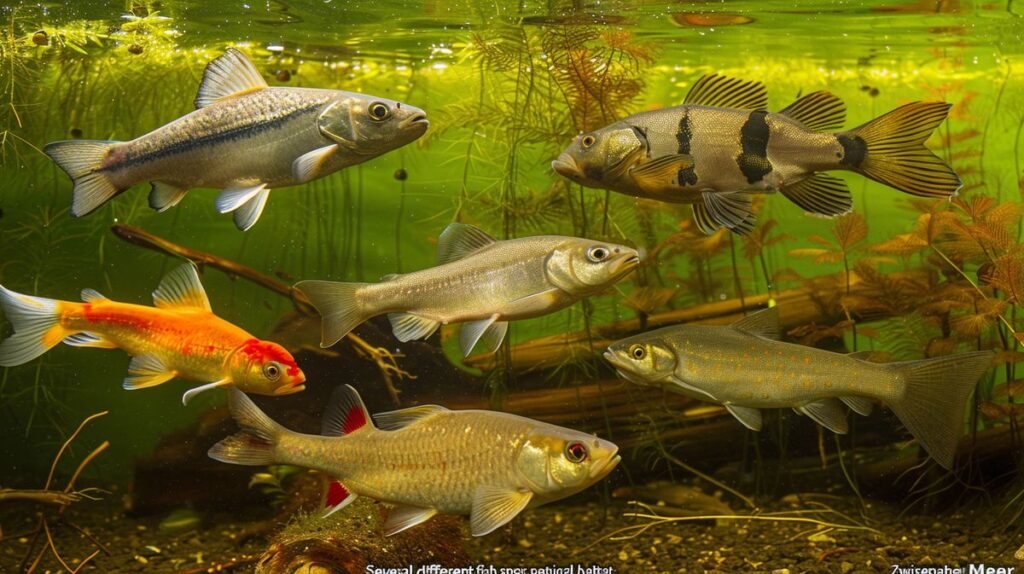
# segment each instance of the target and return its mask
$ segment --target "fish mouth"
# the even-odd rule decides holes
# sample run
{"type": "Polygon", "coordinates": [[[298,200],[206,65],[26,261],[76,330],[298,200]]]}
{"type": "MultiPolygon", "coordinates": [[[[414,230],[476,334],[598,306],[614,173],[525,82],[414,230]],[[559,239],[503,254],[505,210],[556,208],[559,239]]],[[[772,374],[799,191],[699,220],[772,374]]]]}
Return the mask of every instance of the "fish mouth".
{"type": "Polygon", "coordinates": [[[420,112],[420,113],[415,114],[403,122],[402,127],[404,129],[412,128],[424,131],[429,127],[429,121],[425,113],[420,112]]]}
{"type": "Polygon", "coordinates": [[[570,155],[563,153],[556,159],[552,161],[552,167],[555,172],[565,177],[571,178],[578,177],[580,171],[574,159],[570,155]]]}
{"type": "Polygon", "coordinates": [[[590,474],[590,478],[594,480],[599,480],[609,474],[618,464],[621,460],[621,456],[617,454],[618,448],[616,447],[608,458],[601,461],[597,461],[591,468],[590,474]]]}
{"type": "Polygon", "coordinates": [[[294,394],[305,390],[305,385],[301,383],[297,385],[292,385],[280,387],[274,391],[274,396],[284,396],[294,394]]]}

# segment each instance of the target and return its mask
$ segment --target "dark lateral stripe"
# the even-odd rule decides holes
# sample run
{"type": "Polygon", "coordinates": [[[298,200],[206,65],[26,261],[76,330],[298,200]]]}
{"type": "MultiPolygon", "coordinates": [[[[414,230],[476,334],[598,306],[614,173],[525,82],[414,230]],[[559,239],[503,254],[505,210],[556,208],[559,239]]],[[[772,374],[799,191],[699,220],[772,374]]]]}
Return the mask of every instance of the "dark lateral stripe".
{"type": "Polygon", "coordinates": [[[128,158],[104,169],[120,169],[158,160],[207,146],[212,146],[233,141],[241,141],[250,139],[265,132],[277,129],[286,123],[302,115],[320,111],[320,102],[301,108],[297,108],[277,117],[272,120],[244,125],[232,129],[205,135],[185,140],[176,141],[152,151],[128,158]]]}
{"type": "Polygon", "coordinates": [[[846,167],[856,168],[861,166],[865,159],[867,154],[867,145],[864,139],[857,135],[839,135],[835,138],[843,149],[842,157],[839,160],[839,164],[846,167]]]}
{"type": "Polygon", "coordinates": [[[749,183],[753,184],[762,180],[773,168],[767,157],[767,148],[770,135],[769,127],[766,120],[767,111],[755,111],[750,113],[740,132],[740,141],[742,151],[737,158],[737,164],[749,183]]]}

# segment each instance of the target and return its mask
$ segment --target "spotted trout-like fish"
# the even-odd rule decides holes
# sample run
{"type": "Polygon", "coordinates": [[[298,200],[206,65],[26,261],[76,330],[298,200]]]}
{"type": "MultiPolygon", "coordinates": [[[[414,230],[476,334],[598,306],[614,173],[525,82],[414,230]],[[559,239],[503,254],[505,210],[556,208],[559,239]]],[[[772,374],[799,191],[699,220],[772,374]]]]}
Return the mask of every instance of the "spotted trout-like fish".
{"type": "Polygon", "coordinates": [[[581,238],[560,236],[538,236],[499,241],[472,225],[452,223],[441,233],[438,244],[438,266],[406,274],[385,276],[380,283],[340,283],[324,281],[301,281],[294,287],[307,296],[322,316],[322,347],[332,345],[361,323],[377,315],[388,314],[395,336],[401,341],[428,338],[441,324],[464,323],[460,333],[460,347],[467,356],[481,339],[491,351],[499,347],[507,331],[507,321],[541,316],[566,307],[581,299],[603,291],[630,273],[639,263],[639,252],[629,247],[581,238]]]}
{"type": "Polygon", "coordinates": [[[440,406],[430,405],[377,414],[372,420],[357,392],[347,384],[336,391],[324,417],[322,436],[300,434],[283,428],[264,414],[244,393],[232,389],[229,402],[232,415],[243,430],[211,447],[208,456],[223,462],[246,465],[287,464],[319,470],[332,478],[327,494],[328,515],[362,496],[395,505],[384,524],[384,534],[389,536],[426,521],[438,513],[469,515],[473,536],[484,536],[512,520],[520,512],[579,492],[605,477],[620,461],[615,444],[587,434],[510,414],[479,410],[452,411],[440,406]]]}
{"type": "Polygon", "coordinates": [[[965,405],[979,379],[992,364],[993,354],[984,351],[920,360],[882,364],[863,361],[864,353],[842,354],[781,341],[777,307],[753,314],[729,326],[678,325],[654,330],[613,343],[604,355],[624,379],[643,385],[657,386],[698,399],[723,404],[741,423],[753,430],[761,430],[761,408],[792,408],[837,433],[848,432],[844,403],[859,414],[870,414],[872,398],[886,404],[924,448],[942,467],[952,468],[957,442],[962,433],[965,405]]]}
{"type": "Polygon", "coordinates": [[[362,94],[324,89],[269,87],[253,64],[240,51],[231,48],[207,66],[195,103],[197,110],[129,142],[75,140],[52,142],[43,149],[74,181],[71,215],[83,217],[138,182],[151,182],[150,207],[161,212],[179,203],[190,188],[202,187],[224,189],[215,202],[220,213],[232,212],[236,226],[245,231],[259,219],[272,188],[301,184],[368,160],[409,143],[424,134],[428,125],[424,111],[398,102],[362,94]]]}
{"type": "Polygon", "coordinates": [[[962,183],[952,169],[923,145],[935,128],[945,120],[951,105],[943,102],[916,102],[902,106],[859,127],[841,132],[846,110],[842,100],[825,91],[810,93],[779,112],[767,112],[767,93],[763,84],[714,75],[703,76],[690,90],[683,105],[636,114],[598,130],[578,136],[552,164],[554,171],[583,185],[666,202],[692,204],[695,224],[708,235],[723,227],[742,234],[750,233],[754,224],[751,194],[779,192],[808,213],[831,217],[852,211],[852,199],[845,181],[822,172],[840,170],[853,171],[911,195],[933,198],[948,198],[956,194],[962,183]]]}
{"type": "Polygon", "coordinates": [[[23,364],[36,358],[61,342],[75,347],[120,348],[133,356],[123,388],[130,390],[152,387],[176,378],[208,383],[184,392],[182,399],[185,404],[196,394],[215,387],[232,386],[257,394],[280,396],[303,391],[305,376],[289,352],[276,343],[259,340],[240,328],[214,315],[194,265],[186,264],[168,274],[153,293],[155,308],[112,301],[92,289],[82,290],[83,303],[53,300],[16,293],[0,286],[0,306],[14,328],[14,334],[0,344],[0,366],[8,367],[23,364]]]}

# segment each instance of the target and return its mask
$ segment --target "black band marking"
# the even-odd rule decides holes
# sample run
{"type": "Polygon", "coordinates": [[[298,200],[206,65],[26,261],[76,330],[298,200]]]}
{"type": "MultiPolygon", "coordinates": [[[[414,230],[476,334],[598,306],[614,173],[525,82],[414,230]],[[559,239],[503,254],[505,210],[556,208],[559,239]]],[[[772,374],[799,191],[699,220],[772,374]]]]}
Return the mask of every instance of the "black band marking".
{"type": "Polygon", "coordinates": [[[773,168],[767,157],[767,148],[770,135],[770,130],[766,120],[767,111],[755,111],[750,113],[740,132],[740,141],[742,151],[736,159],[738,166],[750,185],[762,180],[773,168]]]}
{"type": "Polygon", "coordinates": [[[857,135],[837,135],[836,139],[843,149],[842,157],[839,160],[839,164],[843,166],[855,168],[860,167],[867,155],[867,148],[865,140],[861,137],[857,135]]]}
{"type": "MultiPolygon", "coordinates": [[[[692,130],[689,122],[688,113],[684,111],[679,121],[676,137],[678,144],[678,153],[681,155],[687,155],[691,153],[692,130]]],[[[681,186],[688,185],[695,185],[697,182],[697,177],[695,172],[694,165],[680,170],[677,175],[677,185],[681,186]]]]}

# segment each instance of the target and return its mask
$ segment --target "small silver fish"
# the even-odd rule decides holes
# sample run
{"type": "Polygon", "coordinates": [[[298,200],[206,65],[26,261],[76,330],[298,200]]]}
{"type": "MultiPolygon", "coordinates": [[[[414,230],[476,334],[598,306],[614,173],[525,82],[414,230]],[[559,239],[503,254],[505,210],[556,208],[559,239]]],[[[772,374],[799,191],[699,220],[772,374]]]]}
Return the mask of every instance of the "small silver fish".
{"type": "Polygon", "coordinates": [[[485,535],[514,519],[521,511],[575,494],[605,477],[620,462],[617,445],[588,434],[509,414],[479,410],[451,411],[436,404],[377,414],[372,420],[357,392],[347,384],[336,391],[324,416],[323,436],[301,434],[287,430],[268,418],[244,393],[232,389],[229,400],[231,414],[244,430],[213,445],[208,456],[223,462],[247,465],[289,464],[315,469],[332,476],[326,499],[329,515],[362,496],[394,505],[383,527],[388,537],[425,521],[439,513],[469,515],[473,536],[485,535]]]}
{"type": "Polygon", "coordinates": [[[923,145],[935,128],[945,120],[951,105],[943,102],[915,102],[896,109],[857,128],[839,132],[845,120],[845,106],[839,98],[823,90],[809,94],[777,113],[767,112],[767,91],[761,83],[738,80],[719,75],[706,75],[693,85],[682,105],[638,114],[576,138],[551,165],[556,172],[583,185],[666,202],[692,204],[695,223],[707,235],[723,227],[742,234],[750,233],[754,224],[751,194],[779,192],[810,214],[837,216],[852,211],[852,198],[844,180],[822,173],[837,170],[853,171],[914,196],[948,198],[956,194],[962,183],[954,171],[923,145]]]}
{"type": "Polygon", "coordinates": [[[322,346],[329,347],[368,318],[387,313],[396,337],[401,341],[428,338],[441,324],[464,323],[460,334],[460,347],[467,356],[482,338],[490,350],[496,349],[505,337],[508,321],[535,317],[550,313],[604,290],[623,278],[639,265],[639,252],[629,247],[581,238],[560,236],[538,236],[499,241],[472,225],[452,223],[442,232],[438,244],[438,266],[406,274],[385,276],[380,283],[342,283],[323,281],[301,281],[294,287],[307,296],[322,316],[322,346]]]}
{"type": "Polygon", "coordinates": [[[207,66],[195,103],[197,110],[129,142],[74,140],[52,142],[43,149],[74,181],[71,215],[78,217],[89,213],[138,182],[149,181],[152,185],[148,204],[160,213],[180,202],[190,188],[209,187],[226,190],[215,201],[220,213],[233,212],[236,227],[246,230],[259,219],[271,189],[303,183],[365,161],[412,142],[425,133],[429,123],[423,110],[393,101],[362,94],[322,89],[269,87],[253,64],[239,50],[229,49],[207,66]]]}
{"type": "Polygon", "coordinates": [[[623,378],[642,385],[658,386],[704,401],[723,404],[742,424],[755,431],[762,427],[760,408],[791,408],[835,432],[848,432],[844,404],[863,416],[871,412],[871,399],[886,403],[931,456],[943,467],[951,468],[963,424],[964,407],[976,384],[992,363],[993,353],[983,351],[912,361],[881,364],[863,361],[864,353],[842,354],[780,341],[778,310],[774,307],[748,316],[730,326],[679,325],[654,330],[613,343],[604,354],[623,378]]]}

